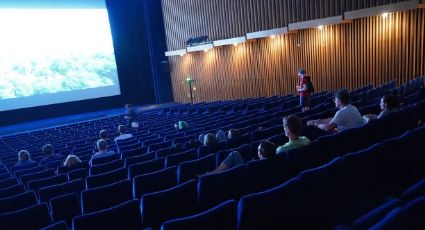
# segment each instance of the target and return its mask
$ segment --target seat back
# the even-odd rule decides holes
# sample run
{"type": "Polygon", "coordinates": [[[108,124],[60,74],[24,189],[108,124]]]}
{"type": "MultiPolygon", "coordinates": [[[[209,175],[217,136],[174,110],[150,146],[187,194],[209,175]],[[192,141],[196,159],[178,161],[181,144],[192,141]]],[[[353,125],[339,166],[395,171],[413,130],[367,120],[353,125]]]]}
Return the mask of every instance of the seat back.
{"type": "Polygon", "coordinates": [[[112,171],[120,168],[124,166],[124,161],[120,159],[119,159],[107,163],[94,165],[90,169],[90,175],[96,175],[112,171]]]}
{"type": "Polygon", "coordinates": [[[29,181],[34,180],[41,179],[54,176],[55,174],[55,169],[48,169],[34,173],[28,174],[21,176],[20,180],[25,186],[29,181]]]}
{"type": "Polygon", "coordinates": [[[194,160],[188,161],[183,162],[179,164],[177,172],[178,178],[178,182],[179,184],[184,183],[184,182],[194,178],[197,175],[201,175],[209,171],[213,171],[216,167],[216,158],[214,154],[210,154],[202,158],[194,160]]]}
{"type": "Polygon", "coordinates": [[[165,158],[165,167],[177,166],[180,162],[182,162],[196,159],[197,158],[197,154],[196,149],[191,149],[193,150],[186,151],[181,153],[169,155],[165,158]]]}
{"type": "Polygon", "coordinates": [[[34,191],[30,191],[19,194],[1,199],[0,200],[0,213],[4,213],[14,211],[28,207],[37,204],[37,199],[35,194],[34,191]]]}
{"type": "Polygon", "coordinates": [[[170,167],[156,172],[150,173],[145,174],[134,177],[133,182],[133,194],[134,198],[139,199],[145,194],[162,190],[167,189],[173,187],[177,185],[177,167],[173,166],[175,167],[170,167]]]}
{"type": "Polygon", "coordinates": [[[86,188],[86,184],[84,180],[82,179],[78,179],[72,181],[50,186],[44,187],[39,190],[39,194],[40,202],[46,202],[55,197],[71,193],[81,194],[79,193],[86,188]]]}
{"type": "Polygon", "coordinates": [[[0,189],[0,199],[5,198],[11,196],[17,195],[21,193],[25,192],[25,188],[23,184],[19,184],[12,186],[2,189],[0,189]]]}
{"type": "Polygon", "coordinates": [[[113,183],[123,180],[127,179],[128,178],[128,174],[126,168],[122,168],[113,171],[97,175],[90,176],[86,178],[87,188],[87,189],[104,186],[113,183]]]}
{"type": "Polygon", "coordinates": [[[47,203],[42,203],[30,207],[13,212],[3,213],[5,214],[0,214],[0,229],[10,229],[12,225],[14,229],[20,229],[35,230],[40,229],[47,226],[51,224],[52,222],[47,203]]]}
{"type": "Polygon", "coordinates": [[[131,165],[128,169],[128,177],[131,179],[138,175],[140,175],[157,171],[164,169],[165,165],[165,158],[157,158],[157,159],[140,163],[131,165]]]}
{"type": "Polygon", "coordinates": [[[56,222],[62,221],[66,221],[67,225],[70,226],[72,225],[72,219],[77,216],[82,214],[81,213],[81,208],[79,199],[79,195],[75,193],[70,193],[65,195],[56,197],[50,200],[50,206],[52,214],[53,221],[56,222]]]}
{"type": "Polygon", "coordinates": [[[32,189],[33,190],[38,194],[38,190],[43,187],[59,184],[63,183],[68,182],[68,178],[66,174],[60,174],[55,176],[37,180],[33,180],[28,182],[28,189],[32,189]]]}

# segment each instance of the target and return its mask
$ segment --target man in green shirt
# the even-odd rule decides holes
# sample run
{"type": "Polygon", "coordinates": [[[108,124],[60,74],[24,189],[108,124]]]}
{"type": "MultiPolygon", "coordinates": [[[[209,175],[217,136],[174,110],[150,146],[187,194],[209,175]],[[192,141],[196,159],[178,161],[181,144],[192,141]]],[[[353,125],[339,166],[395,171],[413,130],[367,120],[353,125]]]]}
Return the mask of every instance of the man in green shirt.
{"type": "Polygon", "coordinates": [[[289,115],[291,116],[284,117],[283,120],[283,125],[285,133],[285,135],[289,138],[289,142],[277,148],[276,151],[277,154],[280,154],[291,149],[309,145],[311,142],[308,138],[304,136],[300,136],[301,131],[303,124],[302,125],[302,120],[298,117],[294,115],[289,115]]]}

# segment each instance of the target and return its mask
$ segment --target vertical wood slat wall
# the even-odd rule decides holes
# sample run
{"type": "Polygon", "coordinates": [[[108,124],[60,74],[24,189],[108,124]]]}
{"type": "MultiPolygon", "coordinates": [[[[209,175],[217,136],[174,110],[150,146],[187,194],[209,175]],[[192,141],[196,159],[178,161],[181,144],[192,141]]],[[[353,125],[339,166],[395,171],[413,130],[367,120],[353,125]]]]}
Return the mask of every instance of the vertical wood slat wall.
{"type": "MultiPolygon", "coordinates": [[[[371,83],[378,85],[395,78],[400,84],[416,77],[425,74],[425,60],[424,56],[425,40],[425,9],[419,9],[412,11],[391,14],[386,20],[380,17],[359,19],[350,24],[344,24],[326,27],[322,30],[315,29],[303,30],[295,34],[286,35],[275,38],[260,39],[236,46],[219,47],[206,53],[202,52],[191,53],[181,57],[170,57],[174,99],[179,102],[189,102],[189,89],[185,80],[188,74],[195,80],[195,102],[288,94],[293,92],[297,83],[296,72],[300,67],[304,67],[312,77],[316,90],[334,90],[345,87],[352,89],[371,83]]],[[[246,12],[230,15],[219,22],[212,21],[207,18],[199,18],[197,25],[204,25],[208,34],[230,34],[230,37],[244,35],[248,27],[266,29],[272,23],[272,28],[280,27],[294,19],[277,22],[271,20],[264,22],[266,13],[257,17],[251,16],[254,12],[271,10],[255,1],[250,0],[246,12]],[[228,24],[229,20],[245,21],[242,27],[223,26],[223,30],[219,30],[221,23],[228,24]]],[[[171,10],[166,5],[174,1],[163,0],[164,14],[167,36],[175,29],[172,25],[178,26],[190,16],[170,17],[166,9],[171,10]],[[166,21],[172,17],[175,24],[166,21]]],[[[181,31],[181,33],[172,33],[177,40],[169,46],[182,47],[178,42],[198,27],[194,26],[192,31],[181,31]]],[[[226,5],[228,12],[232,12],[243,3],[239,0],[234,0],[226,5]]],[[[217,8],[221,3],[214,1],[217,5],[208,9],[210,16],[221,11],[217,8]]],[[[281,1],[266,0],[274,3],[273,7],[280,7],[281,1]]],[[[195,4],[198,0],[185,0],[183,4],[195,4]]],[[[287,15],[283,12],[275,15],[283,20],[287,15]]]]}

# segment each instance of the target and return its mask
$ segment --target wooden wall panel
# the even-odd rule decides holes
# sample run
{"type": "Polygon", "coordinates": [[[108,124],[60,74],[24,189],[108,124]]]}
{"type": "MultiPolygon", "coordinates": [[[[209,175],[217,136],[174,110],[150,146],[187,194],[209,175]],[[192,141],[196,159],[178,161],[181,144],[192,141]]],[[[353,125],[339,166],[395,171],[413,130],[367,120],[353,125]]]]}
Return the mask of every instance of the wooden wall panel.
{"type": "MultiPolygon", "coordinates": [[[[345,87],[351,89],[357,88],[367,84],[379,85],[392,79],[402,83],[412,79],[416,76],[425,75],[425,59],[424,55],[425,41],[425,9],[418,9],[413,11],[390,14],[388,18],[384,19],[380,16],[355,20],[350,24],[344,24],[326,27],[322,30],[315,29],[303,30],[295,34],[284,35],[279,37],[255,40],[236,46],[229,46],[219,47],[207,52],[190,53],[182,57],[170,57],[174,96],[176,102],[189,102],[189,89],[185,80],[188,74],[195,80],[195,102],[278,95],[293,93],[297,83],[296,72],[300,67],[304,67],[312,77],[316,90],[334,90],[345,87]]],[[[250,10],[242,14],[251,14],[250,10]]],[[[259,29],[265,25],[257,25],[259,29]]]]}

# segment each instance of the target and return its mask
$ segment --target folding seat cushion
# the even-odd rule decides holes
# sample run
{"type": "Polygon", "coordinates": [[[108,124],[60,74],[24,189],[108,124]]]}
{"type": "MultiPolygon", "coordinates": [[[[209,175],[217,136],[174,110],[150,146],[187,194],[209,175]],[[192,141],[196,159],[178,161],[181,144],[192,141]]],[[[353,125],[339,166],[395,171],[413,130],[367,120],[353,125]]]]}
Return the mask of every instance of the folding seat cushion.
{"type": "Polygon", "coordinates": [[[44,187],[63,183],[68,182],[68,176],[65,174],[60,174],[55,176],[41,179],[29,181],[28,184],[28,189],[32,189],[33,190],[38,194],[38,191],[39,189],[44,187]]]}
{"type": "Polygon", "coordinates": [[[46,202],[55,197],[71,193],[81,194],[79,193],[86,188],[86,184],[84,180],[82,179],[78,179],[72,181],[54,185],[44,187],[39,190],[39,194],[40,202],[46,202]]]}
{"type": "Polygon", "coordinates": [[[109,208],[132,199],[133,197],[133,185],[131,180],[124,180],[112,184],[100,187],[85,190],[81,194],[81,203],[82,209],[84,214],[92,212],[99,211],[103,209],[109,208]]]}
{"type": "Polygon", "coordinates": [[[128,171],[128,177],[131,179],[138,175],[140,175],[157,171],[161,170],[165,168],[165,158],[158,158],[153,160],[140,163],[129,166],[128,171]]]}
{"type": "Polygon", "coordinates": [[[128,177],[128,173],[126,168],[122,168],[113,171],[97,175],[87,177],[86,180],[87,185],[87,189],[104,186],[110,184],[123,180],[127,179],[128,177]]]}
{"type": "Polygon", "coordinates": [[[1,199],[0,200],[0,213],[4,213],[14,211],[28,207],[37,204],[37,199],[35,194],[34,191],[29,191],[23,193],[1,199]]]}
{"type": "Polygon", "coordinates": [[[210,209],[200,213],[194,215],[171,220],[167,221],[163,223],[161,229],[164,230],[193,229],[203,229],[207,230],[224,229],[236,229],[236,217],[237,213],[236,204],[235,200],[229,200],[218,205],[210,209]]]}
{"type": "Polygon", "coordinates": [[[34,180],[41,179],[54,176],[55,174],[55,169],[47,169],[42,171],[41,171],[29,174],[28,174],[21,176],[20,180],[25,186],[29,181],[34,180]]]}
{"type": "Polygon", "coordinates": [[[44,170],[46,168],[43,166],[36,166],[38,167],[27,168],[29,169],[24,169],[17,171],[14,172],[15,176],[19,178],[23,175],[39,172],[44,170]]]}
{"type": "Polygon", "coordinates": [[[140,207],[142,215],[143,223],[144,227],[152,227],[155,229],[159,228],[162,222],[174,218],[184,217],[185,216],[194,214],[198,211],[197,202],[196,187],[196,183],[193,179],[175,187],[169,189],[151,193],[146,194],[142,196],[140,207]]]}
{"type": "Polygon", "coordinates": [[[48,226],[44,228],[41,229],[43,230],[66,230],[68,229],[67,225],[65,221],[59,221],[61,222],[57,222],[48,226]]]}
{"type": "Polygon", "coordinates": [[[367,229],[371,227],[377,223],[389,213],[389,212],[402,204],[401,200],[394,198],[382,204],[370,211],[353,222],[352,226],[357,229],[367,229]]]}
{"type": "Polygon", "coordinates": [[[216,168],[216,158],[214,154],[211,154],[201,158],[189,161],[186,161],[179,164],[177,172],[178,178],[178,183],[180,184],[184,182],[194,178],[197,175],[201,175],[207,172],[212,171],[216,168]]]}
{"type": "Polygon", "coordinates": [[[96,175],[108,172],[124,167],[124,161],[120,159],[119,159],[107,163],[94,165],[90,169],[90,175],[96,175]]]}
{"type": "Polygon", "coordinates": [[[25,192],[25,188],[23,184],[18,184],[2,189],[0,189],[0,199],[5,198],[11,196],[17,195],[22,193],[25,192]]]}
{"type": "Polygon", "coordinates": [[[196,149],[194,149],[180,153],[169,155],[165,158],[165,167],[177,166],[181,162],[193,160],[197,158],[197,154],[196,149]]]}
{"type": "Polygon", "coordinates": [[[79,199],[79,195],[75,193],[72,193],[56,197],[50,200],[50,205],[52,216],[54,222],[65,221],[69,227],[72,225],[72,219],[77,216],[82,214],[81,213],[81,208],[79,199]]]}
{"type": "Polygon", "coordinates": [[[84,168],[79,169],[73,170],[67,173],[69,181],[75,180],[78,179],[85,179],[88,175],[88,170],[84,168]]]}
{"type": "Polygon", "coordinates": [[[91,163],[92,167],[103,164],[107,163],[120,159],[121,155],[119,154],[114,154],[109,156],[96,158],[92,160],[91,159],[91,163]]]}
{"type": "Polygon", "coordinates": [[[105,210],[100,211],[88,214],[81,215],[74,218],[72,228],[78,230],[106,229],[110,229],[112,226],[117,227],[121,229],[132,230],[140,230],[142,227],[142,219],[141,217],[139,203],[137,199],[135,199],[118,205],[105,210]]]}
{"type": "Polygon", "coordinates": [[[125,159],[125,164],[127,168],[130,166],[130,165],[139,163],[152,160],[155,159],[155,152],[151,152],[138,156],[129,157],[125,159]]]}
{"type": "Polygon", "coordinates": [[[239,199],[246,191],[246,175],[247,173],[245,165],[241,165],[222,172],[218,173],[204,175],[199,177],[198,186],[198,195],[200,207],[204,209],[206,208],[210,208],[226,200],[231,199],[239,199]]]}
{"type": "Polygon", "coordinates": [[[288,163],[284,154],[280,154],[273,158],[260,160],[256,160],[252,161],[247,164],[247,178],[248,188],[250,192],[258,192],[266,190],[276,186],[282,183],[290,178],[288,170],[288,163]]]}
{"type": "Polygon", "coordinates": [[[145,174],[134,177],[133,182],[133,194],[134,198],[139,199],[145,194],[162,190],[167,189],[173,187],[177,185],[177,167],[173,166],[175,167],[170,167],[156,172],[150,173],[145,174]]]}
{"type": "Polygon", "coordinates": [[[11,229],[12,226],[14,227],[12,229],[17,229],[36,230],[40,229],[49,225],[52,223],[51,217],[48,209],[48,205],[45,203],[34,205],[17,211],[0,214],[0,229],[11,229]]]}

